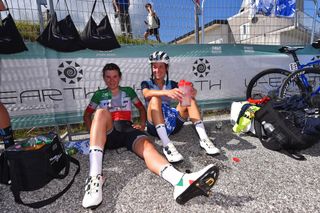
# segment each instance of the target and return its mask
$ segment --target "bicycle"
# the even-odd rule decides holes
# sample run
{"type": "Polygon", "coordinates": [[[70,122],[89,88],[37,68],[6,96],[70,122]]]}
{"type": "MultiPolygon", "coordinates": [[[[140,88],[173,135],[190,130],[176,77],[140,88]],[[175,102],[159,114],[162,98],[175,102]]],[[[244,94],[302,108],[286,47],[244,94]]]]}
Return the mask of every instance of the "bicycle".
{"type": "MultiPolygon", "coordinates": [[[[284,46],[279,49],[280,53],[285,53],[292,56],[295,62],[289,64],[290,71],[282,69],[276,68],[268,69],[263,71],[259,73],[251,79],[249,83],[247,88],[246,95],[247,99],[260,99],[266,96],[273,98],[278,97],[283,98],[292,96],[296,94],[304,95],[305,96],[320,93],[320,59],[314,57],[308,62],[304,64],[301,64],[298,57],[296,52],[299,50],[304,49],[304,47],[296,47],[284,46]],[[313,88],[317,88],[314,91],[313,88]]],[[[320,41],[317,41],[317,45],[320,42],[320,41]]]]}

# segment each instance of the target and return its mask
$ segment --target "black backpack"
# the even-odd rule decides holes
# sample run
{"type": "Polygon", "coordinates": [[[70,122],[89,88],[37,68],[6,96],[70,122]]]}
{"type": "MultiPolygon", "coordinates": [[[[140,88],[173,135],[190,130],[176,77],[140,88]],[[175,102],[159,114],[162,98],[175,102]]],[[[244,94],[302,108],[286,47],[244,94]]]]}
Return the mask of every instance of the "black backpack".
{"type": "Polygon", "coordinates": [[[154,17],[156,23],[157,23],[159,29],[160,27],[160,23],[161,25],[159,17],[156,15],[154,17]]]}
{"type": "MultiPolygon", "coordinates": [[[[255,118],[254,122],[256,134],[259,138],[263,146],[268,149],[281,152],[295,159],[300,160],[305,160],[305,157],[298,152],[309,147],[319,141],[320,131],[320,123],[317,124],[313,122],[315,125],[319,125],[319,131],[313,131],[312,134],[307,134],[311,132],[305,131],[308,126],[306,126],[308,120],[312,119],[313,121],[317,120],[319,121],[318,117],[311,118],[313,117],[308,117],[308,113],[303,111],[303,109],[289,110],[282,110],[280,106],[284,105],[283,101],[271,100],[268,103],[261,107],[261,109],[255,113],[255,118]]],[[[314,129],[317,130],[317,126],[314,126],[314,129]]]]}

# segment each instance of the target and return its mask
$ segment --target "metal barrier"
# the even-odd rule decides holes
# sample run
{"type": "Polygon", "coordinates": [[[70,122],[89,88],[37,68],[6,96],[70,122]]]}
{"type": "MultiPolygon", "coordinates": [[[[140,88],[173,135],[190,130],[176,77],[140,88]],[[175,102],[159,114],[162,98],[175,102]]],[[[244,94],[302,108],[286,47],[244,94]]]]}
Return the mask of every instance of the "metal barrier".
{"type": "MultiPolygon", "coordinates": [[[[296,2],[296,7],[294,15],[289,17],[275,16],[276,5],[274,5],[270,14],[260,11],[258,15],[253,14],[253,7],[248,0],[227,1],[215,0],[206,1],[204,0],[177,0],[175,1],[164,0],[160,1],[151,1],[154,10],[161,20],[160,32],[160,36],[163,43],[178,44],[212,43],[215,44],[262,44],[267,45],[302,44],[309,44],[314,40],[319,39],[320,28],[318,14],[318,0],[297,0],[288,2],[296,2]],[[195,6],[194,2],[199,2],[198,7],[195,6]]],[[[46,25],[50,16],[50,10],[54,7],[60,20],[67,14],[67,10],[63,0],[57,4],[57,0],[39,0],[35,1],[27,0],[7,0],[9,5],[9,9],[17,23],[22,34],[25,40],[34,41],[39,35],[46,25]]],[[[144,34],[147,28],[144,22],[147,18],[147,12],[144,4],[150,1],[144,0],[140,0],[130,1],[129,12],[131,18],[131,22],[133,38],[126,36],[122,36],[122,31],[120,25],[120,20],[113,7],[112,0],[104,0],[111,25],[118,38],[119,42],[123,44],[137,44],[142,45],[146,43],[144,40],[144,34]]],[[[94,0],[66,0],[70,14],[77,28],[81,32],[89,18],[94,0]]],[[[101,1],[97,1],[97,6],[94,13],[94,17],[98,23],[105,14],[101,1]]],[[[151,36],[152,43],[156,42],[155,38],[151,36]]],[[[260,1],[263,2],[273,2],[271,1],[260,1]]]]}

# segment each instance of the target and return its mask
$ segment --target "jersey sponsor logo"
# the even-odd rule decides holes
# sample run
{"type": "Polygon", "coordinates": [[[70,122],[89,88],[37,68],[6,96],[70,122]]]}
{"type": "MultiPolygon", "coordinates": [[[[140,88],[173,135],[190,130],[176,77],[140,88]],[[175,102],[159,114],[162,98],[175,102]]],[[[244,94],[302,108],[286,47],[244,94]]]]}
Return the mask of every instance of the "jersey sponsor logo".
{"type": "Polygon", "coordinates": [[[104,100],[100,101],[99,107],[100,106],[102,108],[111,108],[111,100],[104,100]]]}
{"type": "Polygon", "coordinates": [[[105,92],[101,94],[102,99],[103,98],[107,98],[105,99],[111,98],[111,94],[109,92],[105,92]]]}

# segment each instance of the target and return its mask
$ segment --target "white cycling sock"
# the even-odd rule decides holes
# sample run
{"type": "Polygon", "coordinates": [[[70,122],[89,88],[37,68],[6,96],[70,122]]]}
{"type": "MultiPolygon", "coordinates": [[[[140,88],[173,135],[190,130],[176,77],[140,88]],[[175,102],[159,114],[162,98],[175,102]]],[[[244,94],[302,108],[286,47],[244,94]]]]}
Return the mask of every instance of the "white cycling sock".
{"type": "Polygon", "coordinates": [[[163,147],[166,147],[168,143],[170,143],[171,142],[167,134],[167,132],[164,124],[159,124],[155,127],[159,137],[161,140],[163,144],[163,147]]]}
{"type": "Polygon", "coordinates": [[[181,172],[174,168],[171,164],[168,164],[161,168],[160,172],[160,176],[174,186],[178,184],[180,181],[184,174],[184,173],[181,172]]]}
{"type": "Polygon", "coordinates": [[[200,139],[204,139],[208,138],[208,135],[207,134],[202,120],[200,120],[194,123],[194,125],[196,130],[198,134],[200,139]]]}
{"type": "Polygon", "coordinates": [[[97,176],[99,173],[101,176],[102,172],[102,164],[103,154],[103,150],[101,147],[97,146],[90,146],[89,156],[90,166],[89,172],[89,176],[97,176]]]}

